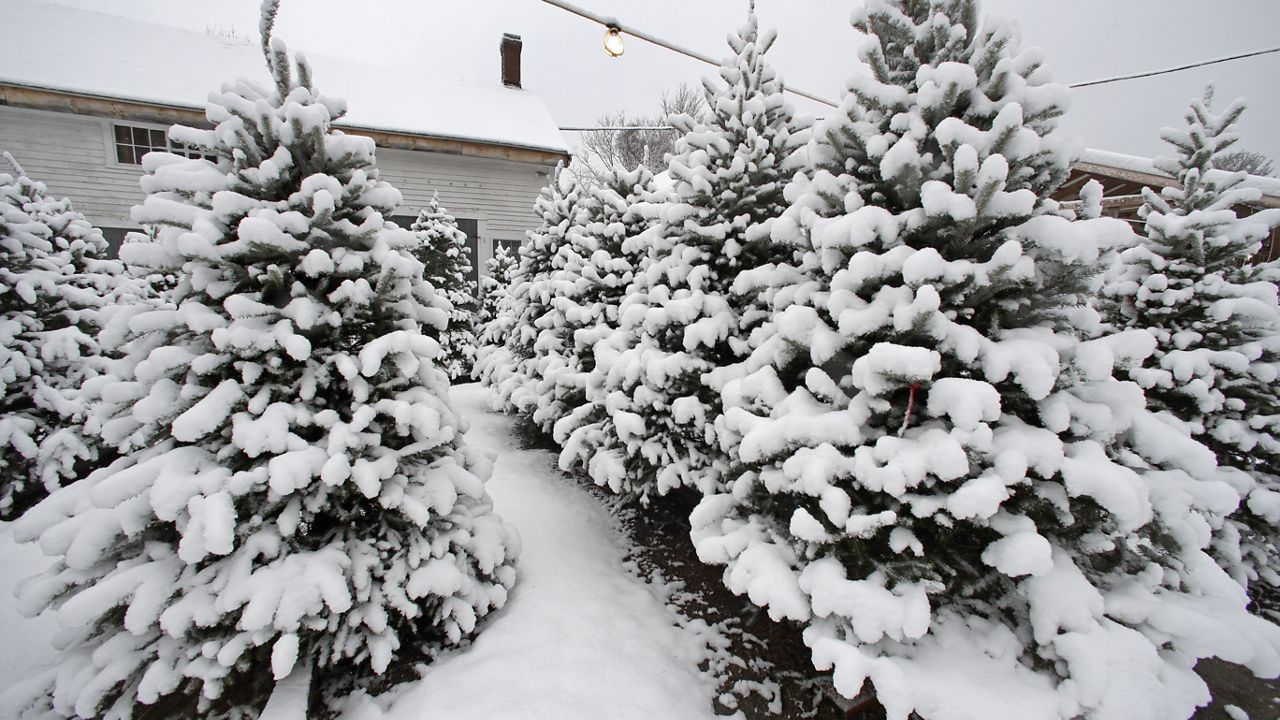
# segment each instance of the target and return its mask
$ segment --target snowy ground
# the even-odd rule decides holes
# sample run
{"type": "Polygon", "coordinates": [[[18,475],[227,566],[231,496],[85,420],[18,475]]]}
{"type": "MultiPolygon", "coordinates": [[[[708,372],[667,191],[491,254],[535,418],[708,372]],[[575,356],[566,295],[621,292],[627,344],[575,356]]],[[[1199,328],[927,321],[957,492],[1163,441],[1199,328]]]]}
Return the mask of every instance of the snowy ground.
{"type": "MultiPolygon", "coordinates": [[[[624,570],[624,544],[610,517],[592,496],[558,474],[548,452],[519,450],[511,436],[511,419],[487,410],[484,390],[475,384],[453,388],[452,399],[472,424],[467,441],[497,455],[493,476],[488,486],[498,512],[519,531],[523,542],[518,584],[506,608],[493,617],[471,648],[439,660],[420,683],[401,689],[391,700],[360,698],[350,703],[343,720],[502,719],[609,720],[696,720],[712,717],[713,684],[696,669],[704,648],[697,639],[674,626],[675,618],[652,589],[624,570]]],[[[0,689],[21,672],[50,660],[52,618],[23,619],[13,608],[12,592],[20,579],[41,569],[44,560],[35,547],[14,545],[6,529],[0,530],[0,689]]]]}
{"type": "Polygon", "coordinates": [[[711,699],[714,688],[696,669],[702,651],[699,641],[674,627],[672,614],[647,586],[623,569],[624,546],[610,518],[593,497],[559,475],[548,452],[518,449],[511,435],[511,418],[487,410],[485,390],[474,384],[455,387],[450,395],[460,411],[472,424],[467,441],[497,455],[489,488],[498,513],[519,530],[523,546],[516,589],[507,607],[487,626],[470,649],[437,663],[421,683],[400,695],[385,715],[349,712],[350,720],[384,717],[395,720],[424,718],[554,720],[696,719],[713,717],[711,699]]]}
{"type": "Polygon", "coordinates": [[[31,669],[50,663],[55,655],[51,639],[58,627],[56,619],[50,616],[27,619],[18,613],[15,606],[14,592],[22,580],[47,568],[48,560],[36,546],[19,544],[13,541],[7,523],[0,523],[0,693],[7,689],[11,682],[31,669]]]}

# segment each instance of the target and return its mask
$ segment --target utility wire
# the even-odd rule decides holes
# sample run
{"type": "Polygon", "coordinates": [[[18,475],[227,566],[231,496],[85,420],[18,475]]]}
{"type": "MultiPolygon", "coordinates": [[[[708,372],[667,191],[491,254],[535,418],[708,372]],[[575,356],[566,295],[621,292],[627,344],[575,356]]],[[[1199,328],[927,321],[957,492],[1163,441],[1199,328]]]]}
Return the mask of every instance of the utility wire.
{"type": "MultiPolygon", "coordinates": [[[[699,52],[680,46],[624,24],[614,18],[601,16],[562,0],[542,0],[543,2],[602,25],[607,28],[614,28],[621,32],[713,66],[720,67],[721,62],[699,52]]],[[[784,86],[784,91],[833,107],[839,107],[838,103],[792,87],[784,86]]]]}
{"type": "Polygon", "coordinates": [[[601,126],[579,127],[563,127],[557,128],[562,131],[579,132],[586,132],[606,130],[613,131],[641,131],[664,130],[675,130],[674,126],[668,125],[654,125],[652,126],[601,126]]]}
{"type": "MultiPolygon", "coordinates": [[[[624,24],[614,18],[601,16],[562,0],[541,0],[546,3],[599,24],[607,28],[611,28],[718,68],[721,63],[699,52],[680,46],[624,24]]],[[[1082,82],[1067,84],[1069,88],[1075,89],[1163,75],[1206,66],[1280,52],[1280,47],[1274,47],[1162,69],[1082,82]]],[[[571,127],[559,128],[565,131],[586,131],[606,129],[619,130],[651,130],[672,129],[668,126],[638,126],[611,128],[571,127]]],[[[784,87],[784,91],[833,107],[839,107],[837,102],[791,87],[784,87]]]]}
{"type": "MultiPolygon", "coordinates": [[[[1276,47],[1182,65],[1169,68],[1096,80],[1073,83],[1066,86],[1074,89],[1155,76],[1242,59],[1280,52],[1280,47],[1276,47]]],[[[624,130],[651,130],[674,129],[670,126],[628,126],[624,127],[567,127],[558,129],[565,131],[624,130]]],[[[547,3],[554,0],[542,0],[547,3]]]]}
{"type": "Polygon", "coordinates": [[[1175,67],[1096,80],[1068,84],[1068,88],[1080,88],[1154,76],[1176,72],[1199,67],[1221,63],[1272,53],[1280,52],[1280,47],[1276,47],[1219,58],[1182,65],[1175,67]]]}

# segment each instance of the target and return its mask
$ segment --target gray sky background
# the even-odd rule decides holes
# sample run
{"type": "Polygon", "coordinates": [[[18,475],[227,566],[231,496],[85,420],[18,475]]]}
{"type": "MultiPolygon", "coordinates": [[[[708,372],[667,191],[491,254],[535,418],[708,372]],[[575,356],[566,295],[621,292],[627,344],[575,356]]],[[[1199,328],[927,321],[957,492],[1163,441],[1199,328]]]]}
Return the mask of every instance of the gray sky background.
{"type": "MultiPolygon", "coordinates": [[[[278,33],[294,48],[394,67],[398,64],[435,65],[443,76],[492,83],[498,78],[498,41],[504,31],[524,37],[524,87],[540,94],[561,126],[591,125],[600,114],[620,109],[650,112],[662,91],[714,72],[713,68],[631,38],[623,58],[609,59],[601,49],[601,27],[535,0],[283,0],[278,33]]],[[[985,0],[982,11],[1014,18],[1022,28],[1024,46],[1041,47],[1056,80],[1075,82],[1171,66],[1280,45],[1280,0],[985,0]]],[[[1238,147],[1263,152],[1280,162],[1280,53],[1157,77],[1077,90],[1063,127],[1091,147],[1149,157],[1167,152],[1158,137],[1160,127],[1181,124],[1187,101],[1199,97],[1206,83],[1216,83],[1216,106],[1242,95],[1249,100],[1238,147]]],[[[788,84],[840,101],[862,37],[847,22],[856,0],[756,0],[762,25],[777,28],[780,36],[769,58],[788,84]]],[[[718,58],[729,53],[723,38],[745,18],[747,0],[574,0],[575,4],[718,58]]],[[[63,4],[201,30],[211,29],[255,37],[258,0],[55,0],[63,4]]],[[[796,97],[797,108],[820,115],[822,106],[796,97]]]]}

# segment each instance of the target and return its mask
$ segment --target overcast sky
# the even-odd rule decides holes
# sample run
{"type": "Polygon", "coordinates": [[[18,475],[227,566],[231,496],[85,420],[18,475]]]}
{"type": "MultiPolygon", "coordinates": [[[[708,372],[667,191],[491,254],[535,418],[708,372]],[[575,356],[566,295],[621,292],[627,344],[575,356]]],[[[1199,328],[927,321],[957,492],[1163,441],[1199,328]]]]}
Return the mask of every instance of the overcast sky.
{"type": "MultiPolygon", "coordinates": [[[[610,59],[601,50],[602,29],[593,23],[536,0],[283,0],[278,32],[292,47],[392,67],[402,63],[436,66],[442,75],[490,83],[498,79],[498,42],[503,31],[524,37],[524,87],[540,94],[561,126],[590,125],[601,114],[619,109],[650,112],[662,91],[714,72],[713,68],[630,38],[623,58],[610,59]]],[[[1280,45],[1280,0],[1167,0],[1145,2],[1116,0],[984,0],[983,11],[1013,17],[1022,27],[1024,45],[1041,47],[1056,80],[1069,83],[1171,66],[1280,45]]],[[[1280,53],[1157,77],[1077,90],[1063,127],[1091,147],[1149,157],[1166,152],[1158,128],[1181,123],[1187,101],[1200,96],[1206,83],[1216,83],[1218,106],[1240,95],[1249,99],[1239,147],[1260,151],[1280,161],[1280,53]]],[[[787,84],[836,100],[841,99],[861,38],[847,22],[856,0],[756,0],[762,24],[776,28],[780,37],[769,57],[787,84]]],[[[718,58],[728,53],[723,37],[745,18],[747,0],[574,0],[575,4],[718,58]]],[[[255,36],[258,0],[56,0],[64,4],[204,30],[255,36]]],[[[822,106],[797,98],[797,108],[820,115],[822,106]]]]}

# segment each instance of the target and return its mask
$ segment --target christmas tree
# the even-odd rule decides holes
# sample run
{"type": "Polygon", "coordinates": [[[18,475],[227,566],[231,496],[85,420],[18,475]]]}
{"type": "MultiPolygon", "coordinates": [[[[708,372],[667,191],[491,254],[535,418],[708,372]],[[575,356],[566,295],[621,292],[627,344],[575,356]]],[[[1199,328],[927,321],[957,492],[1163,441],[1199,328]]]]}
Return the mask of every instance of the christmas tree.
{"type": "Polygon", "coordinates": [[[205,111],[212,130],[173,126],[168,137],[217,160],[153,153],[144,158],[146,200],[134,213],[139,222],[159,227],[155,242],[128,243],[124,260],[132,266],[177,274],[169,305],[137,314],[102,407],[104,437],[124,455],[115,463],[50,496],[13,526],[15,538],[39,544],[56,558],[49,570],[24,584],[19,602],[26,613],[54,608],[69,626],[57,666],[15,687],[40,710],[63,716],[255,717],[278,680],[311,685],[314,698],[329,699],[465,641],[486,614],[504,604],[514,578],[515,537],[492,511],[484,489],[487,461],[460,441],[465,425],[449,406],[439,343],[421,331],[444,328],[450,304],[423,281],[414,235],[384,220],[402,202],[399,192],[378,178],[373,141],[333,130],[345,103],[317,93],[304,58],[291,65],[282,42],[271,39],[275,1],[263,7],[263,46],[273,83],[265,89],[243,79],[212,95],[205,111]]]}
{"type": "Polygon", "coordinates": [[[1245,108],[1240,100],[1216,114],[1198,100],[1189,107],[1186,129],[1166,129],[1162,136],[1176,149],[1177,157],[1157,159],[1157,168],[1177,178],[1178,184],[1159,193],[1146,189],[1140,215],[1145,221],[1145,240],[1121,255],[1118,276],[1106,289],[1108,318],[1117,328],[1147,328],[1157,337],[1156,350],[1146,363],[1131,370],[1128,376],[1144,388],[1150,408],[1176,416],[1214,453],[1240,493],[1241,506],[1226,525],[1218,559],[1238,580],[1259,590],[1280,586],[1277,528],[1280,521],[1280,403],[1274,385],[1280,374],[1280,309],[1275,282],[1280,276],[1276,263],[1254,264],[1249,261],[1280,217],[1273,211],[1240,218],[1233,208],[1260,198],[1260,190],[1241,187],[1246,174],[1214,170],[1215,161],[1237,140],[1232,127],[1245,108]]]}
{"type": "Polygon", "coordinates": [[[614,337],[602,341],[614,349],[610,362],[598,368],[598,404],[608,409],[594,447],[582,446],[580,457],[598,457],[588,469],[596,483],[645,501],[683,485],[711,491],[724,467],[713,424],[720,413],[719,393],[708,376],[739,361],[746,347],[741,309],[747,302],[731,289],[740,272],[779,260],[780,248],[769,241],[765,227],[784,209],[783,185],[790,176],[808,132],[783,96],[783,85],[763,59],[777,36],[771,31],[761,32],[753,12],[746,25],[727,38],[734,55],[721,68],[719,81],[704,81],[709,116],[702,123],[680,115],[671,120],[685,134],[676,144],[668,171],[674,186],[661,209],[658,223],[637,241],[647,253],[619,311],[619,327],[614,337]]]}
{"type": "Polygon", "coordinates": [[[611,355],[610,339],[618,332],[620,307],[633,285],[635,268],[645,256],[649,236],[646,231],[653,227],[664,196],[654,188],[652,173],[641,166],[629,171],[618,166],[601,175],[601,183],[590,188],[583,224],[570,230],[574,241],[564,247],[565,266],[570,268],[569,292],[556,300],[556,311],[564,318],[561,324],[566,341],[565,351],[548,370],[539,386],[543,398],[539,405],[555,410],[549,414],[555,440],[564,446],[559,463],[566,470],[578,465],[593,474],[592,462],[597,458],[607,463],[609,457],[593,454],[609,424],[606,394],[599,385],[604,376],[595,373],[598,354],[611,355]]]}
{"type": "Polygon", "coordinates": [[[616,167],[599,175],[600,184],[588,187],[580,204],[581,212],[566,233],[566,241],[558,248],[547,283],[555,290],[550,309],[538,322],[543,329],[535,346],[535,374],[531,375],[535,397],[532,420],[541,430],[563,441],[567,431],[555,428],[570,414],[579,415],[586,403],[586,385],[595,361],[595,348],[618,327],[620,302],[630,289],[638,257],[633,248],[630,254],[623,249],[628,239],[652,225],[653,205],[641,199],[651,195],[652,173],[640,166],[631,171],[616,167]]]}
{"type": "Polygon", "coordinates": [[[482,278],[482,286],[486,289],[481,312],[485,319],[479,326],[476,362],[473,367],[472,379],[482,381],[486,378],[504,377],[510,367],[498,358],[509,358],[505,346],[506,341],[513,331],[516,321],[512,292],[519,279],[519,257],[509,253],[505,247],[498,247],[488,267],[491,273],[490,278],[482,278]]]}
{"type": "Polygon", "coordinates": [[[541,192],[534,206],[535,215],[541,220],[537,229],[528,232],[527,239],[520,249],[520,263],[515,272],[508,302],[498,310],[500,328],[493,323],[486,329],[478,354],[476,375],[484,385],[493,389],[495,407],[531,420],[537,408],[538,395],[534,386],[541,377],[547,353],[564,353],[558,316],[551,313],[554,298],[567,289],[558,274],[557,259],[572,227],[582,224],[583,189],[572,173],[558,165],[549,183],[541,192]]]}
{"type": "Polygon", "coordinates": [[[511,254],[504,244],[496,244],[492,256],[485,264],[486,273],[480,277],[481,301],[477,316],[476,325],[482,335],[486,325],[498,316],[498,312],[504,298],[509,295],[509,290],[516,267],[517,257],[511,254]]]}
{"type": "Polygon", "coordinates": [[[452,306],[446,327],[437,337],[445,354],[436,362],[446,373],[451,381],[469,376],[476,351],[476,339],[472,325],[477,303],[468,279],[472,266],[465,232],[460,230],[454,217],[440,206],[437,192],[411,227],[420,244],[416,254],[425,266],[424,276],[438,294],[446,298],[452,306]]]}
{"type": "Polygon", "coordinates": [[[82,390],[85,383],[103,372],[109,359],[96,337],[113,305],[128,302],[136,287],[122,276],[121,264],[107,258],[107,244],[101,233],[74,210],[68,200],[49,197],[44,185],[26,176],[16,162],[6,153],[14,173],[0,173],[0,376],[4,381],[0,391],[0,519],[14,518],[51,491],[82,474],[100,460],[100,445],[85,427],[88,401],[82,390]]]}
{"type": "Polygon", "coordinates": [[[1152,336],[1140,330],[1095,338],[1101,320],[1087,305],[1103,251],[1135,239],[1125,223],[1111,218],[1077,219],[1049,197],[1069,172],[1070,147],[1055,131],[1068,91],[1051,82],[1037,53],[1019,50],[1015,31],[1003,21],[980,24],[974,0],[873,0],[855,13],[855,27],[868,37],[842,109],[816,129],[809,172],[786,188],[792,207],[769,229],[774,240],[797,250],[798,260],[746,274],[740,282],[762,289],[776,315],[752,335],[744,375],[725,384],[720,438],[730,457],[727,489],[704,499],[691,516],[697,553],[706,562],[724,564],[726,586],[782,619],[801,622],[817,668],[832,670],[836,690],[852,699],[869,683],[890,718],[1187,718],[1209,697],[1192,668],[1200,657],[1223,656],[1272,677],[1280,670],[1280,630],[1245,611],[1246,596],[1207,555],[1210,531],[1235,506],[1235,491],[1219,478],[1212,453],[1146,407],[1140,389],[1115,377],[1115,366],[1137,362],[1152,350],[1152,336]]]}

